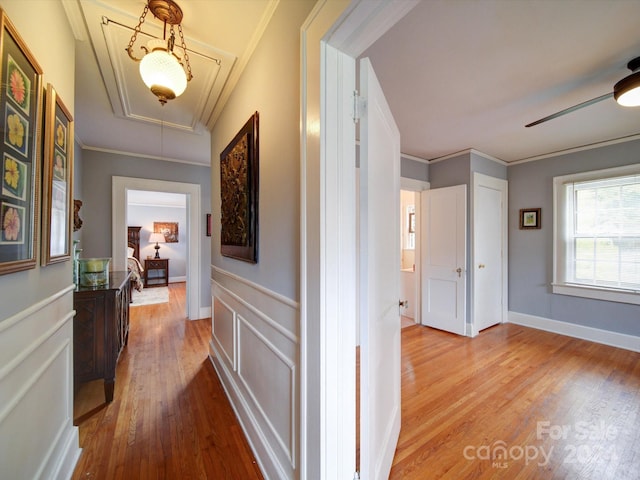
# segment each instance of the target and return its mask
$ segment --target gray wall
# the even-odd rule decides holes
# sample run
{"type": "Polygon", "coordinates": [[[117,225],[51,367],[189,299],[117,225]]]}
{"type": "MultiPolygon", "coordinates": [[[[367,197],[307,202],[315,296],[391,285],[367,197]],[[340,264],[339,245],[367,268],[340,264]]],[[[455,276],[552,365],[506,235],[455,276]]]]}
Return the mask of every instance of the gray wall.
{"type": "Polygon", "coordinates": [[[277,11],[228,101],[211,134],[212,144],[212,227],[214,232],[220,232],[220,154],[254,112],[259,111],[259,203],[258,263],[254,264],[222,256],[220,252],[219,234],[212,240],[212,261],[215,266],[297,301],[299,297],[300,243],[300,69],[300,27],[313,5],[312,1],[289,0],[280,3],[277,11]]]}
{"type": "Polygon", "coordinates": [[[429,173],[430,189],[447,187],[457,185],[465,184],[469,187],[471,176],[470,153],[466,152],[457,156],[449,158],[445,160],[430,164],[429,173]]]}
{"type": "MultiPolygon", "coordinates": [[[[112,176],[118,176],[140,178],[194,184],[200,185],[203,222],[211,201],[210,168],[179,163],[141,158],[89,150],[84,150],[82,154],[82,178],[77,180],[82,182],[83,204],[81,211],[83,220],[81,249],[83,257],[109,257],[112,253],[111,231],[112,213],[112,176]]],[[[210,251],[211,237],[206,237],[202,228],[201,249],[199,261],[201,267],[201,290],[200,297],[203,303],[200,307],[210,306],[210,292],[209,269],[211,262],[210,251]]]]}
{"type": "Polygon", "coordinates": [[[542,317],[631,335],[640,336],[640,306],[613,302],[594,300],[551,293],[551,283],[553,276],[553,177],[568,174],[632,164],[640,162],[640,141],[634,141],[554,157],[508,167],[509,193],[509,310],[542,317]],[[542,207],[542,228],[538,230],[519,230],[519,208],[542,207]]]}
{"type": "Polygon", "coordinates": [[[141,226],[140,237],[140,260],[143,266],[146,258],[155,256],[155,245],[148,242],[149,236],[153,232],[154,222],[178,222],[178,243],[170,243],[160,244],[159,257],[169,259],[169,277],[170,281],[178,277],[186,277],[186,266],[188,238],[187,213],[185,207],[176,207],[137,205],[128,205],[127,210],[128,226],[141,226]]]}
{"type": "MultiPolygon", "coordinates": [[[[405,157],[401,157],[401,177],[408,178],[429,182],[429,166],[427,163],[414,160],[405,157]]],[[[358,151],[359,154],[359,148],[358,151]]]]}

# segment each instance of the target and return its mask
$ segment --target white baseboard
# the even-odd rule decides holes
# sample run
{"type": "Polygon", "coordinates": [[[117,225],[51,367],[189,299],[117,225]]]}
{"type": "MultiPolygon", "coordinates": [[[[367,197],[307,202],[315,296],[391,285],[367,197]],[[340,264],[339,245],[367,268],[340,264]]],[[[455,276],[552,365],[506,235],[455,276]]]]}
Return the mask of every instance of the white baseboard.
{"type": "Polygon", "coordinates": [[[210,306],[208,307],[200,307],[199,311],[199,315],[198,319],[202,319],[209,318],[212,316],[212,307],[210,306]]]}
{"type": "Polygon", "coordinates": [[[532,315],[509,311],[508,314],[508,322],[537,329],[559,334],[603,344],[636,352],[640,352],[640,337],[583,326],[532,315]]]}
{"type": "Polygon", "coordinates": [[[75,467],[83,450],[79,446],[79,432],[78,427],[73,427],[73,428],[65,443],[63,452],[58,466],[57,473],[52,477],[58,480],[65,480],[72,477],[75,467]]]}

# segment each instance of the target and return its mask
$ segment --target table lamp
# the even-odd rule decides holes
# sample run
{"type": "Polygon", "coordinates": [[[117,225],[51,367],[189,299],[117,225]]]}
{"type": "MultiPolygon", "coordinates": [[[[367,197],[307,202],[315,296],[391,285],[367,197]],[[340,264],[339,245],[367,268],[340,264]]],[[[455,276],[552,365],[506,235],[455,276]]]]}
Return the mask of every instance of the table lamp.
{"type": "Polygon", "coordinates": [[[156,252],[155,253],[155,259],[159,259],[160,258],[159,254],[159,250],[160,248],[159,243],[165,243],[165,238],[163,234],[161,233],[151,233],[150,237],[149,238],[149,243],[154,243],[156,244],[154,248],[155,248],[156,252]]]}

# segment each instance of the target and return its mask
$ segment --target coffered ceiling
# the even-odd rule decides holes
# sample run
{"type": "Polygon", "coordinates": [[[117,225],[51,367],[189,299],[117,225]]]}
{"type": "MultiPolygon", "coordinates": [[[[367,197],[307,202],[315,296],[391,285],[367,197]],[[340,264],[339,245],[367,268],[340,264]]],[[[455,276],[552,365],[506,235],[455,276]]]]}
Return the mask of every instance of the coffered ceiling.
{"type": "MultiPolygon", "coordinates": [[[[184,14],[182,25],[193,75],[184,94],[162,106],[143,84],[138,71],[139,64],[130,59],[126,50],[147,0],[63,0],[64,5],[76,38],[76,133],[85,148],[126,153],[204,165],[210,165],[210,137],[209,132],[259,40],[277,4],[277,0],[177,0],[184,14]]],[[[152,38],[163,38],[162,24],[149,11],[134,46],[134,53],[141,58],[142,52],[139,47],[152,38]]]]}

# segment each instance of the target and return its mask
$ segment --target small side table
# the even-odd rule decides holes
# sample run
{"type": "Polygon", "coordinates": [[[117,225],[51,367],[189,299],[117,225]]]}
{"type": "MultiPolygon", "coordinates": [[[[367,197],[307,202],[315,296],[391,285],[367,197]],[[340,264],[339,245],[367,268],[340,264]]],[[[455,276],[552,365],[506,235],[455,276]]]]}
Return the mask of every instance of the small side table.
{"type": "Polygon", "coordinates": [[[169,265],[168,267],[169,259],[145,259],[144,286],[149,287],[168,286],[169,272],[169,265]]]}

